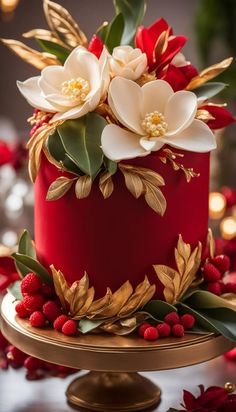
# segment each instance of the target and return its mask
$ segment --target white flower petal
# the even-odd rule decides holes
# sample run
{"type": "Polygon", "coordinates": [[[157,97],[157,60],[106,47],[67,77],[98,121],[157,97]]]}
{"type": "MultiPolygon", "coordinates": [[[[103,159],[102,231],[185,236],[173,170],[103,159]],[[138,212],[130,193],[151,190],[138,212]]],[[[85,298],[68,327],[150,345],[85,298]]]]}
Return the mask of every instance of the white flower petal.
{"type": "Polygon", "coordinates": [[[174,94],[173,90],[169,84],[166,81],[162,80],[155,80],[144,84],[142,87],[143,99],[143,116],[144,118],[147,113],[150,113],[156,110],[162,113],[164,113],[166,103],[170,96],[174,94]]]}
{"type": "Polygon", "coordinates": [[[140,139],[140,144],[145,150],[150,151],[156,151],[161,149],[165,143],[164,143],[158,139],[149,139],[145,137],[144,137],[140,139]]]}
{"type": "Polygon", "coordinates": [[[183,149],[187,151],[197,152],[201,153],[208,152],[216,148],[216,143],[214,135],[208,126],[203,122],[199,120],[194,120],[190,126],[186,129],[175,135],[168,138],[168,137],[159,138],[163,142],[170,146],[177,148],[183,149]]]}
{"type": "Polygon", "coordinates": [[[168,131],[165,136],[170,136],[177,133],[186,128],[191,124],[196,114],[197,108],[197,99],[195,94],[191,92],[187,91],[178,91],[171,96],[167,102],[166,107],[164,112],[165,120],[168,126],[168,131]]]}
{"type": "Polygon", "coordinates": [[[38,82],[40,76],[35,76],[37,77],[32,77],[27,80],[23,82],[17,81],[17,86],[21,93],[25,98],[30,105],[43,111],[49,112],[53,112],[52,113],[57,111],[44,97],[39,87],[38,82]]]}
{"type": "Polygon", "coordinates": [[[52,119],[52,122],[59,120],[64,120],[80,118],[92,110],[90,110],[89,102],[90,101],[88,101],[83,104],[84,105],[77,106],[67,111],[60,113],[55,114],[52,119]]]}
{"type": "Polygon", "coordinates": [[[136,134],[129,131],[125,130],[114,124],[110,124],[103,129],[101,141],[102,145],[102,149],[105,155],[110,159],[114,161],[118,161],[126,159],[130,159],[147,155],[151,152],[146,150],[140,145],[140,136],[136,134]]]}
{"type": "Polygon", "coordinates": [[[142,116],[142,95],[141,88],[134,82],[121,77],[115,77],[112,81],[110,85],[108,96],[108,101],[111,108],[113,112],[121,123],[133,132],[143,135],[143,131],[141,126],[142,116]]]}
{"type": "Polygon", "coordinates": [[[101,75],[102,83],[101,95],[101,99],[105,99],[106,97],[110,81],[109,62],[110,55],[105,46],[104,47],[99,59],[99,66],[101,75]]]}
{"type": "Polygon", "coordinates": [[[49,93],[56,93],[61,92],[62,84],[65,81],[67,81],[71,79],[70,73],[65,70],[63,66],[49,66],[45,68],[44,68],[41,73],[41,77],[39,80],[39,85],[45,95],[49,93]]]}

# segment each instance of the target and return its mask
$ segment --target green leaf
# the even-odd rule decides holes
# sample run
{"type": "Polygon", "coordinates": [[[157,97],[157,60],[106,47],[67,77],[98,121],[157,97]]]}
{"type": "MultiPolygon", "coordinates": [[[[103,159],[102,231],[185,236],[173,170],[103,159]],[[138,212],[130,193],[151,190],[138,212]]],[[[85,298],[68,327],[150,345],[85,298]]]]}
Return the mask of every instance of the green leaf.
{"type": "Polygon", "coordinates": [[[70,172],[79,176],[83,174],[79,168],[73,161],[70,156],[66,152],[61,140],[60,136],[56,130],[52,135],[49,136],[46,142],[46,146],[51,156],[58,162],[62,162],[64,167],[70,172]]]}
{"type": "Polygon", "coordinates": [[[112,53],[114,47],[119,46],[121,42],[122,35],[124,30],[124,20],[123,16],[120,12],[112,21],[109,25],[107,31],[105,42],[106,45],[109,51],[112,53]]]}
{"type": "Polygon", "coordinates": [[[193,90],[193,91],[199,99],[200,98],[205,98],[205,100],[209,99],[218,94],[226,87],[227,87],[227,84],[219,82],[208,82],[197,88],[193,90]]]}
{"type": "Polygon", "coordinates": [[[24,277],[27,273],[32,272],[36,273],[42,280],[44,282],[48,283],[52,283],[52,278],[47,270],[37,261],[31,257],[28,256],[23,254],[17,253],[15,253],[11,256],[16,260],[17,264],[22,264],[24,268],[24,272],[23,273],[21,272],[24,277]]]}
{"type": "Polygon", "coordinates": [[[85,334],[95,329],[101,325],[103,322],[104,324],[104,320],[94,320],[94,321],[87,319],[83,319],[79,321],[79,329],[81,333],[85,334]]]}
{"type": "Polygon", "coordinates": [[[161,320],[169,313],[175,311],[177,311],[176,307],[169,304],[169,303],[159,300],[152,300],[146,304],[142,309],[142,311],[149,313],[152,316],[157,319],[161,320]]]}
{"type": "MultiPolygon", "coordinates": [[[[191,295],[186,298],[184,302],[189,306],[190,306],[196,309],[203,309],[222,308],[226,308],[233,309],[233,308],[232,304],[225,299],[207,291],[201,290],[195,290],[191,295]]],[[[235,318],[236,316],[236,311],[235,313],[235,318]]]]}
{"type": "Polygon", "coordinates": [[[108,22],[104,22],[98,29],[96,33],[100,38],[104,43],[107,35],[107,32],[109,27],[109,23],[108,22]]]}
{"type": "Polygon", "coordinates": [[[104,157],[104,164],[108,172],[112,175],[116,173],[117,169],[118,165],[117,167],[117,162],[115,162],[111,160],[106,157],[104,157]]]}
{"type": "Polygon", "coordinates": [[[12,294],[15,299],[18,300],[22,301],[23,299],[23,297],[21,291],[21,281],[17,281],[15,282],[7,288],[8,292],[12,294]]]}
{"type": "Polygon", "coordinates": [[[103,130],[107,123],[104,118],[95,113],[90,113],[81,118],[67,121],[60,125],[57,129],[66,152],[77,166],[86,174],[94,178],[102,166],[103,160],[103,153],[101,147],[101,135],[103,130]]]}
{"type": "Polygon", "coordinates": [[[42,50],[48,53],[50,53],[56,56],[61,63],[64,64],[65,61],[69,55],[71,51],[65,48],[58,44],[51,41],[36,38],[38,39],[36,39],[42,50]]]}
{"type": "Polygon", "coordinates": [[[137,28],[142,22],[146,9],[146,0],[113,0],[115,9],[117,14],[122,13],[124,20],[125,25],[123,35],[121,40],[121,44],[129,45],[128,44],[134,45],[133,41],[137,28]]]}
{"type": "Polygon", "coordinates": [[[31,236],[27,230],[24,230],[20,238],[18,248],[18,252],[21,254],[23,254],[31,257],[35,259],[36,259],[36,252],[32,242],[31,236]]]}
{"type": "Polygon", "coordinates": [[[216,333],[218,333],[218,329],[202,314],[195,310],[191,307],[182,303],[178,303],[177,308],[178,306],[178,313],[182,315],[186,313],[191,314],[195,317],[197,324],[202,330],[211,332],[216,333]]]}
{"type": "Polygon", "coordinates": [[[215,309],[217,308],[213,309],[206,309],[203,311],[199,311],[208,321],[212,323],[212,324],[218,331],[221,334],[225,337],[235,342],[236,342],[236,312],[230,309],[226,308],[221,308],[215,309]]]}

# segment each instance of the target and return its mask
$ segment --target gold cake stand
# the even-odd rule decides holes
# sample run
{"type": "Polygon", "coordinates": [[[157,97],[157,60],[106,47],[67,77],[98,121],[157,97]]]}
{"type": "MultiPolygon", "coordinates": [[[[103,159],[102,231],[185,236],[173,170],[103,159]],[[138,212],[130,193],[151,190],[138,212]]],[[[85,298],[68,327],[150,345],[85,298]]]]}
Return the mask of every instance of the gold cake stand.
{"type": "Polygon", "coordinates": [[[91,372],[74,380],[69,386],[66,393],[69,404],[81,410],[94,411],[125,411],[132,412],[137,411],[150,410],[159,404],[161,392],[159,388],[150,381],[137,373],[139,371],[154,371],[172,369],[196,364],[207,361],[233,348],[235,344],[220,336],[215,336],[211,333],[203,335],[195,334],[187,334],[181,339],[168,338],[154,342],[148,342],[135,336],[124,337],[99,334],[82,335],[78,337],[68,337],[50,329],[37,329],[30,327],[29,322],[16,317],[12,295],[8,294],[4,297],[1,310],[2,318],[1,329],[6,338],[20,349],[30,355],[51,362],[74,368],[90,370],[91,372]]]}

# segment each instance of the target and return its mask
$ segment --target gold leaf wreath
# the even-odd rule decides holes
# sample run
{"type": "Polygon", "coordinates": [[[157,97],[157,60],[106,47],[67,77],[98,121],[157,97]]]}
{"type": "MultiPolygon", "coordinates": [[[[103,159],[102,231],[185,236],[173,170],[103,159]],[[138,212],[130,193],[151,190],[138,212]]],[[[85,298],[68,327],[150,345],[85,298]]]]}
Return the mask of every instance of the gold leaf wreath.
{"type": "Polygon", "coordinates": [[[183,241],[181,234],[178,241],[177,248],[175,248],[175,258],[177,270],[164,265],[153,265],[155,271],[159,279],[164,286],[164,295],[166,302],[172,304],[176,304],[182,297],[189,288],[190,286],[194,287],[198,285],[202,282],[203,278],[198,276],[198,270],[200,266],[201,262],[201,255],[202,247],[200,241],[196,248],[191,253],[191,247],[183,241]]]}
{"type": "Polygon", "coordinates": [[[94,299],[95,292],[93,287],[89,287],[89,278],[86,272],[80,281],[75,282],[69,287],[62,272],[51,265],[51,269],[56,293],[58,296],[64,309],[68,311],[71,317],[76,320],[80,320],[84,318],[95,320],[101,320],[105,321],[109,320],[109,324],[116,322],[120,319],[125,319],[134,317],[134,312],[136,312],[146,304],[153,296],[156,289],[155,284],[151,285],[147,278],[147,277],[133,290],[131,283],[127,281],[116,291],[112,293],[109,287],[106,293],[101,299],[95,300],[94,299]]]}
{"type": "Polygon", "coordinates": [[[86,46],[87,44],[87,39],[84,33],[80,28],[66,9],[60,5],[54,2],[48,0],[44,0],[44,12],[49,26],[52,31],[53,36],[60,40],[63,46],[67,47],[74,48],[79,45],[86,46]]]}
{"type": "Polygon", "coordinates": [[[48,53],[44,52],[40,52],[29,47],[23,43],[19,41],[10,39],[1,39],[2,43],[7,46],[7,47],[24,61],[30,64],[34,67],[40,70],[50,65],[61,65],[61,64],[55,55],[48,53]]]}
{"type": "Polygon", "coordinates": [[[234,58],[230,57],[226,59],[205,69],[199,74],[193,78],[191,80],[186,89],[188,90],[192,90],[199,87],[208,81],[214,78],[227,69],[231,64],[234,58]]]}
{"type": "Polygon", "coordinates": [[[154,211],[162,216],[164,215],[166,208],[166,200],[162,192],[159,187],[165,185],[164,179],[157,173],[152,170],[145,168],[132,166],[132,165],[119,164],[119,170],[124,174],[125,181],[127,188],[130,192],[136,199],[143,195],[147,203],[154,211]]]}

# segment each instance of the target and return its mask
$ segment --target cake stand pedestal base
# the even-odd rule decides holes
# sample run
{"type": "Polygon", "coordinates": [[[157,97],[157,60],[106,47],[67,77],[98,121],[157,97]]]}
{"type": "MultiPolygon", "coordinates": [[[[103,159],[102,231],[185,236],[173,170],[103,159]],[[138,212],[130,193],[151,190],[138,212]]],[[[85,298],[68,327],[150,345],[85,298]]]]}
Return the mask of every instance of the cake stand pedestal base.
{"type": "Polygon", "coordinates": [[[149,380],[139,375],[136,371],[154,371],[172,369],[192,365],[210,360],[233,348],[235,344],[221,336],[216,336],[212,333],[202,334],[187,333],[183,338],[176,339],[172,337],[151,342],[146,341],[138,336],[132,335],[126,337],[103,334],[90,334],[73,337],[66,336],[52,329],[40,329],[32,328],[27,320],[20,319],[16,316],[13,297],[9,294],[3,298],[1,310],[2,317],[1,324],[2,333],[10,342],[26,353],[42,360],[74,368],[93,371],[72,381],[66,392],[69,404],[81,410],[106,412],[119,411],[141,411],[153,409],[160,401],[160,389],[149,380]]]}
{"type": "Polygon", "coordinates": [[[68,403],[73,407],[91,411],[102,411],[106,412],[117,411],[124,411],[131,412],[149,410],[156,406],[160,403],[160,398],[161,392],[159,388],[149,380],[136,373],[126,373],[122,372],[118,373],[108,372],[89,372],[89,373],[73,381],[69,386],[66,392],[68,403]]]}

